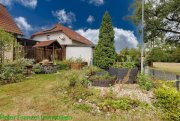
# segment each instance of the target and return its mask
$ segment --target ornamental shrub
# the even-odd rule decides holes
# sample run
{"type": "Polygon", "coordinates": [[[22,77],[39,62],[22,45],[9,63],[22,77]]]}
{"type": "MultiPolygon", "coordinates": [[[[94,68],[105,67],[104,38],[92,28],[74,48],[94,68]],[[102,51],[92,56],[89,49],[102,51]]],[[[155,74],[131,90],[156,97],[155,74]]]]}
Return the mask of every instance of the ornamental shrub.
{"type": "Polygon", "coordinates": [[[160,88],[159,88],[154,91],[154,94],[156,99],[154,105],[159,108],[162,109],[164,115],[163,116],[164,119],[170,121],[180,121],[180,93],[174,88],[165,86],[160,88]]]}
{"type": "Polygon", "coordinates": [[[108,99],[104,100],[104,102],[99,106],[102,107],[111,107],[108,109],[112,109],[111,108],[116,110],[117,109],[125,110],[129,110],[139,106],[140,102],[136,100],[133,100],[129,98],[125,97],[122,97],[118,99],[108,99]]]}
{"type": "Polygon", "coordinates": [[[137,77],[137,81],[139,85],[141,88],[146,90],[149,91],[153,86],[151,79],[148,75],[143,74],[139,73],[137,77]]]}
{"type": "Polygon", "coordinates": [[[24,78],[24,76],[22,72],[16,68],[9,66],[4,66],[3,69],[2,73],[0,75],[1,84],[4,84],[17,82],[24,78]]]}
{"type": "Polygon", "coordinates": [[[56,63],[58,71],[59,70],[68,70],[70,67],[70,63],[72,63],[68,60],[65,60],[61,61],[57,61],[56,63]]]}
{"type": "Polygon", "coordinates": [[[14,60],[16,61],[1,64],[0,74],[0,78],[1,84],[4,84],[18,82],[20,81],[26,76],[24,75],[26,71],[26,66],[32,65],[33,64],[33,60],[27,59],[21,58],[23,59],[14,60]]]}

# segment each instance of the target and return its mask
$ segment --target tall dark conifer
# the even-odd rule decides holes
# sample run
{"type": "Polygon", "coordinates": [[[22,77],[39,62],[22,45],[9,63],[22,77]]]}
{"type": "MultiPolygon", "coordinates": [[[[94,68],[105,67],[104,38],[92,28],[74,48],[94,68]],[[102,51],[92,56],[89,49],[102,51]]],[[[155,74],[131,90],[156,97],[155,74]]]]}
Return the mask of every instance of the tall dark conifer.
{"type": "Polygon", "coordinates": [[[116,59],[116,54],[114,44],[114,32],[112,24],[111,17],[108,12],[105,12],[104,16],[103,17],[100,29],[99,38],[99,40],[97,46],[95,47],[94,56],[94,65],[98,66],[99,67],[105,69],[109,68],[115,61],[116,59]]]}

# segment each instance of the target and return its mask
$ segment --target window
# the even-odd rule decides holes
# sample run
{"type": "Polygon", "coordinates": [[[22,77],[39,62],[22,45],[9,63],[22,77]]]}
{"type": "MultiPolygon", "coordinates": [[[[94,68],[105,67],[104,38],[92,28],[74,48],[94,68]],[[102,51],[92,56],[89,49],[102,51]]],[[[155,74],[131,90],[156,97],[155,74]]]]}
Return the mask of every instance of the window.
{"type": "Polygon", "coordinates": [[[50,35],[47,35],[47,40],[50,40],[50,35]]]}

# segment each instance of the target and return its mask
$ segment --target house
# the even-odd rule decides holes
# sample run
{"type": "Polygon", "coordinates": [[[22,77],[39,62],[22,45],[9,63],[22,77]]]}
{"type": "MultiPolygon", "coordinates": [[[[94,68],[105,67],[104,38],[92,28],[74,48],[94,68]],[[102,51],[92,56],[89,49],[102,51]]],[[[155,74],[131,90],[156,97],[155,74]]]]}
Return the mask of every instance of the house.
{"type": "Polygon", "coordinates": [[[54,40],[58,41],[61,46],[61,49],[58,51],[60,52],[59,54],[61,59],[81,58],[85,61],[89,63],[87,64],[92,64],[93,54],[93,52],[94,44],[89,40],[69,28],[59,24],[56,24],[53,28],[46,30],[41,31],[33,34],[30,39],[32,39],[36,41],[39,41],[40,43],[46,41],[50,41],[54,40]]]}
{"type": "MultiPolygon", "coordinates": [[[[7,10],[5,6],[0,3],[0,29],[6,30],[5,31],[10,33],[17,39],[18,36],[23,36],[23,34],[16,24],[15,22],[8,11],[7,10]]],[[[5,56],[4,59],[13,60],[14,60],[16,55],[15,54],[15,46],[17,42],[17,41],[16,39],[13,43],[12,47],[9,51],[4,53],[5,56]]]]}

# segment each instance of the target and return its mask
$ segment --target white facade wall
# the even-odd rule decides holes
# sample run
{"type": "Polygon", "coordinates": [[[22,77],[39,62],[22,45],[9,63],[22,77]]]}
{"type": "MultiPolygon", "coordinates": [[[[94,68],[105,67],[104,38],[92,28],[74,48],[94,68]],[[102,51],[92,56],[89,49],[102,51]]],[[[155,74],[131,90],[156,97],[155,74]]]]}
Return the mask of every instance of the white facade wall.
{"type": "Polygon", "coordinates": [[[82,58],[86,63],[87,61],[89,66],[90,65],[92,64],[93,56],[93,48],[91,47],[66,47],[66,59],[77,58],[82,58]]]}
{"type": "Polygon", "coordinates": [[[62,45],[69,45],[73,44],[72,40],[67,36],[63,33],[61,32],[52,32],[54,33],[50,33],[41,35],[35,35],[37,36],[33,37],[33,40],[42,41],[52,40],[56,40],[62,45]],[[47,36],[49,35],[49,40],[47,36]]]}

